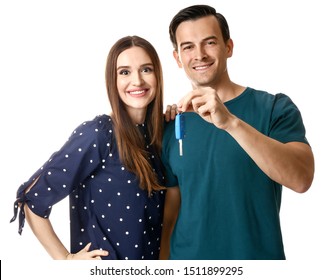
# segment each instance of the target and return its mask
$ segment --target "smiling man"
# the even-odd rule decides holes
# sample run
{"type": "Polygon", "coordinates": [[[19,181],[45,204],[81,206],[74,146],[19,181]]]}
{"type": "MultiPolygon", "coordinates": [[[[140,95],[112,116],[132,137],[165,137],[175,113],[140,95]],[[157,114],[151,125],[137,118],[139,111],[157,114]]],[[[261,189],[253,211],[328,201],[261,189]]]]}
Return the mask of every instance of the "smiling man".
{"type": "Polygon", "coordinates": [[[212,7],[204,5],[196,5],[181,10],[172,20],[169,27],[170,37],[174,48],[173,55],[179,67],[183,68],[192,85],[192,90],[179,101],[178,108],[185,117],[186,134],[182,142],[184,155],[180,156],[175,134],[174,122],[169,123],[165,129],[162,155],[166,170],[167,190],[161,248],[161,259],[285,259],[279,215],[281,201],[282,185],[299,193],[307,191],[311,186],[314,174],[314,160],[312,151],[305,136],[305,128],[299,110],[287,95],[270,93],[239,85],[231,81],[227,68],[227,59],[233,55],[233,44],[226,19],[212,7]]]}

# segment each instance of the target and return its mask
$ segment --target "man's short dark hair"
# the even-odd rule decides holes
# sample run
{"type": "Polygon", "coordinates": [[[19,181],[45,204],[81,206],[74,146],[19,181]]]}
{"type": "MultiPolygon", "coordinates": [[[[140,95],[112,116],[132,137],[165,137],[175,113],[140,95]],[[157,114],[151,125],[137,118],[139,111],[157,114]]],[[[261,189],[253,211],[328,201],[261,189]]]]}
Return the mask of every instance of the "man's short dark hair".
{"type": "Polygon", "coordinates": [[[170,39],[173,45],[174,49],[178,49],[176,37],[176,31],[178,27],[182,22],[186,21],[199,19],[206,16],[212,15],[216,17],[218,21],[222,34],[224,42],[227,42],[230,37],[230,33],[228,24],[225,18],[222,14],[216,12],[215,8],[207,5],[195,5],[188,7],[181,10],[174,16],[169,26],[170,39]]]}

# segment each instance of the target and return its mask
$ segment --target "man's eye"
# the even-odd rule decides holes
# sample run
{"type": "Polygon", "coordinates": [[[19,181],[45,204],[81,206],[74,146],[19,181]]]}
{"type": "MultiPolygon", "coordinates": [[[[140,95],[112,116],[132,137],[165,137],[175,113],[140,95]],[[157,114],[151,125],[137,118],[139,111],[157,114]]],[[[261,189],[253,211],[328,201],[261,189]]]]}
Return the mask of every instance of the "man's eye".
{"type": "Polygon", "coordinates": [[[183,50],[189,50],[193,47],[191,46],[187,46],[183,47],[183,50]]]}

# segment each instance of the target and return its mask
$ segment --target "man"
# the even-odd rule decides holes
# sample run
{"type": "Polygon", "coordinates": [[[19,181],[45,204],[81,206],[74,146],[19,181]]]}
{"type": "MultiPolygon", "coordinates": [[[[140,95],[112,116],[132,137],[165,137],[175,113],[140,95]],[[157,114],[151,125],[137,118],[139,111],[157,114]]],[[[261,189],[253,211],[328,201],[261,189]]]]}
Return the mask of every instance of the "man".
{"type": "Polygon", "coordinates": [[[299,110],[288,96],[281,94],[274,95],[248,87],[243,87],[231,81],[227,69],[227,59],[232,56],[233,44],[226,19],[213,8],[205,5],[196,5],[181,10],[173,19],[169,26],[170,37],[174,47],[173,55],[179,67],[184,69],[191,82],[193,90],[181,99],[177,109],[182,112],[185,119],[185,136],[183,140],[183,155],[180,157],[178,141],[175,137],[174,122],[170,122],[165,129],[162,154],[167,176],[167,193],[161,247],[161,259],[285,259],[279,216],[282,186],[289,188],[298,193],[304,193],[311,186],[314,174],[314,160],[312,151],[305,137],[305,130],[299,110]]]}

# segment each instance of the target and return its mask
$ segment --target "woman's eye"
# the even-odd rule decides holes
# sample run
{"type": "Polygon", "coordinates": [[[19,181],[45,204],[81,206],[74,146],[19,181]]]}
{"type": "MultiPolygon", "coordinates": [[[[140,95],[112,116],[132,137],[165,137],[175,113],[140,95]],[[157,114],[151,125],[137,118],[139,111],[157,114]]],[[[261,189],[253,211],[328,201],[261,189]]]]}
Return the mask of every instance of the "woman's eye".
{"type": "Polygon", "coordinates": [[[119,73],[119,75],[128,75],[129,73],[129,71],[127,70],[121,70],[119,73]]]}
{"type": "Polygon", "coordinates": [[[146,67],[142,69],[142,72],[147,73],[153,72],[153,69],[150,67],[146,67]]]}

